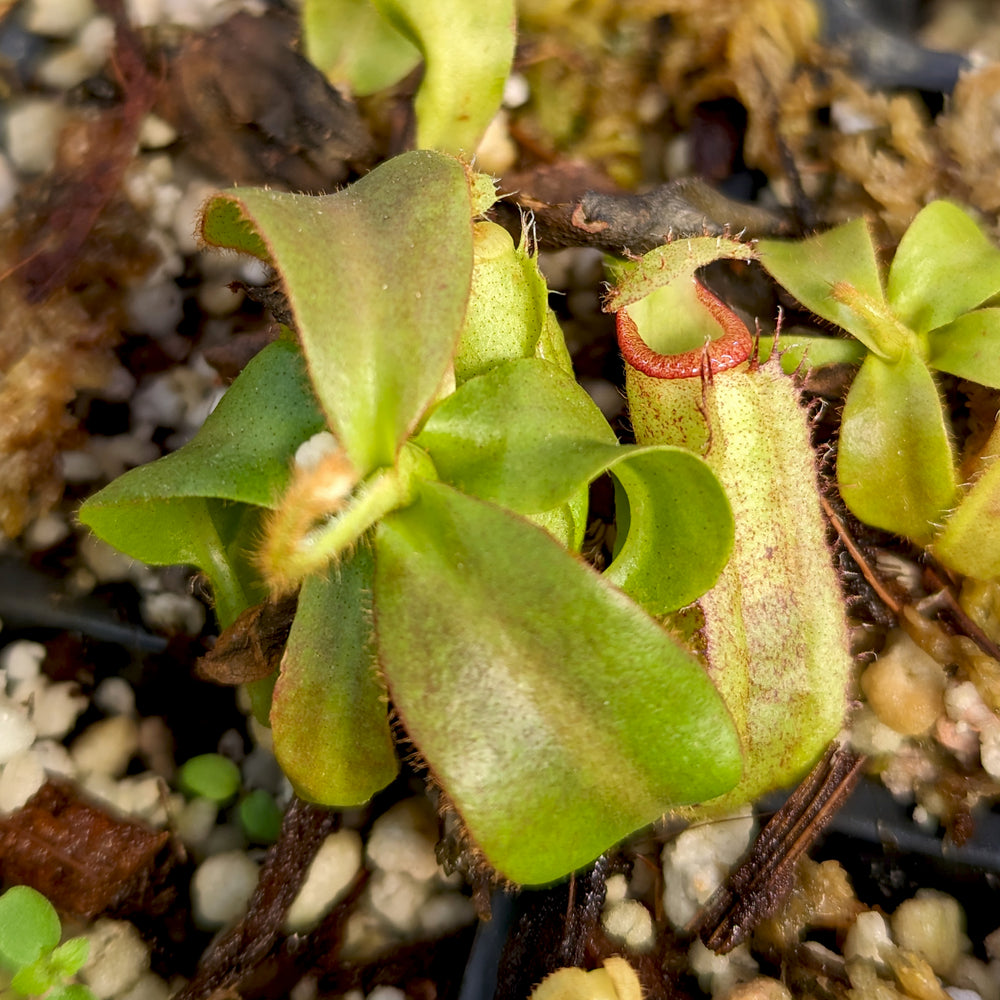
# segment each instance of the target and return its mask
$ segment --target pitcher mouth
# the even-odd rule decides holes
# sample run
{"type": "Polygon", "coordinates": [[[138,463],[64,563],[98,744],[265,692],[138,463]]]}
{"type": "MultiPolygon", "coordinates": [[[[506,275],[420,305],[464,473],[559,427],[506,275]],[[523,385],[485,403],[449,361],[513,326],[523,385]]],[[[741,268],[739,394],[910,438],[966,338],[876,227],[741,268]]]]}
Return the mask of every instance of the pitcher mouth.
{"type": "Polygon", "coordinates": [[[636,324],[625,307],[616,312],[616,328],[619,347],[626,362],[635,369],[653,378],[674,379],[700,377],[703,373],[709,377],[743,363],[751,357],[754,348],[753,339],[743,321],[716,296],[696,282],[696,293],[699,300],[707,308],[722,330],[722,335],[703,346],[686,352],[672,355],[662,354],[650,348],[640,336],[636,324]]]}

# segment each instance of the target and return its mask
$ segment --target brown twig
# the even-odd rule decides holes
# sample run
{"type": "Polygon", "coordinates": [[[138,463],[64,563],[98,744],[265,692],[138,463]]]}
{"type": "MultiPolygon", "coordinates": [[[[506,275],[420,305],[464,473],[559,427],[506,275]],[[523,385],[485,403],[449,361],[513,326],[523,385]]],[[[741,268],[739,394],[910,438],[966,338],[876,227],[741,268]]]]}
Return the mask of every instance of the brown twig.
{"type": "Polygon", "coordinates": [[[806,852],[848,797],[861,773],[866,758],[841,744],[835,743],[762,830],[750,852],[695,918],[688,930],[699,934],[706,946],[720,954],[730,951],[750,936],[758,923],[775,911],[792,887],[796,862],[806,852]]]}
{"type": "Polygon", "coordinates": [[[854,560],[865,578],[882,602],[898,617],[901,611],[902,604],[889,590],[876,573],[827,499],[821,495],[820,501],[826,515],[848,552],[854,560]]]}
{"type": "Polygon", "coordinates": [[[925,566],[925,573],[934,586],[939,589],[940,595],[946,606],[947,613],[964,635],[970,639],[987,655],[1000,661],[1000,648],[967,613],[957,599],[951,586],[933,566],[925,566]]]}
{"type": "Polygon", "coordinates": [[[338,824],[338,814],[295,798],[286,812],[278,842],[269,849],[245,917],[235,927],[216,942],[205,955],[194,978],[176,994],[173,1000],[206,1000],[216,994],[233,990],[270,952],[279,938],[284,917],[305,879],[309,866],[322,843],[338,824]]]}

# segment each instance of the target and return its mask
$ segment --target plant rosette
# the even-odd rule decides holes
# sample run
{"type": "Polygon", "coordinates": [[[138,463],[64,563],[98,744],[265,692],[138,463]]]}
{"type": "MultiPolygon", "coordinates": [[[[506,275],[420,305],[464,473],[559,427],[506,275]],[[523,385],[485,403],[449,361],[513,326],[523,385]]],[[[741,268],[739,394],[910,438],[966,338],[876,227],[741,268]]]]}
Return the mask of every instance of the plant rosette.
{"type": "Polygon", "coordinates": [[[635,263],[614,265],[617,282],[604,307],[616,313],[619,342],[626,364],[626,391],[637,442],[680,445],[702,456],[723,483],[733,508],[735,535],[733,555],[712,589],[674,618],[674,625],[698,644],[710,673],[733,714],[745,752],[745,773],[736,788],[697,811],[714,816],[798,780],[842,729],[851,667],[843,600],[828,549],[807,422],[797,390],[776,359],[758,363],[752,338],[741,319],[693,278],[698,267],[717,258],[752,260],[754,250],[735,241],[698,238],[658,247],[635,263]]]}
{"type": "MultiPolygon", "coordinates": [[[[867,350],[846,399],[839,438],[837,472],[840,493],[858,519],[926,546],[944,564],[965,575],[988,581],[1000,575],[1000,430],[996,429],[977,453],[958,465],[950,421],[933,372],[946,373],[993,388],[1000,388],[1000,308],[983,304],[1000,293],[1000,254],[969,215],[950,202],[936,201],[921,209],[903,236],[884,278],[869,224],[861,218],[801,242],[763,241],[757,246],[762,265],[811,312],[851,333],[867,350]]],[[[830,338],[803,338],[798,348],[810,351],[830,338]]]]}
{"type": "Polygon", "coordinates": [[[270,716],[277,758],[301,797],[335,807],[362,804],[394,778],[398,767],[387,700],[487,862],[512,881],[538,885],[564,876],[671,808],[718,797],[741,779],[743,754],[729,709],[702,663],[655,619],[694,600],[713,583],[733,548],[732,511],[717,477],[701,458],[680,446],[621,446],[595,404],[576,383],[533,256],[492,223],[475,222],[493,200],[493,184],[445,154],[419,150],[387,162],[339,193],[319,198],[245,189],[217,196],[205,208],[202,232],[207,243],[252,254],[279,272],[297,328],[249,363],[194,439],[174,454],[128,473],[83,504],[79,517],[99,535],[133,557],[155,564],[192,563],[207,573],[223,627],[272,592],[298,591],[297,608],[279,674],[250,684],[258,713],[270,716]],[[587,484],[606,472],[614,477],[626,512],[616,559],[601,575],[574,554],[583,536],[587,484]]]}
{"type": "Polygon", "coordinates": [[[66,981],[74,976],[88,959],[89,943],[84,937],[74,937],[60,944],[62,929],[56,910],[45,896],[31,887],[18,885],[7,889],[0,897],[0,970],[9,978],[0,990],[0,996],[13,998],[45,996],[49,1000],[96,1000],[94,993],[84,985],[66,981]]]}

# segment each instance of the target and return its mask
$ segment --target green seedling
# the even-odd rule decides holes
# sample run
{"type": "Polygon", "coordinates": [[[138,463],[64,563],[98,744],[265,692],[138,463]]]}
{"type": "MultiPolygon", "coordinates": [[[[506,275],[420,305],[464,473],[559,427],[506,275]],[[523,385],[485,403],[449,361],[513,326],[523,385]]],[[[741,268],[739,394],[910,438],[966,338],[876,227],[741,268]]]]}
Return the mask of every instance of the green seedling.
{"type": "Polygon", "coordinates": [[[223,804],[233,799],[238,792],[241,784],[241,777],[239,769],[233,761],[219,754],[209,753],[190,758],[180,767],[177,776],[178,783],[182,790],[189,795],[205,798],[217,803],[223,804]]]}
{"type": "Polygon", "coordinates": [[[562,877],[672,807],[718,797],[740,779],[743,755],[729,710],[702,664],[654,619],[688,604],[712,585],[733,548],[733,514],[717,477],[701,458],[682,447],[620,445],[596,406],[574,380],[534,257],[496,226],[476,220],[493,199],[493,184],[442,153],[417,151],[395,158],[336,195],[313,198],[247,188],[212,199],[202,217],[205,240],[264,259],[280,274],[297,329],[253,359],[193,440],[173,455],[129,473],[83,504],[81,520],[131,556],[153,563],[193,562],[209,576],[223,626],[270,592],[298,591],[298,604],[279,675],[251,684],[259,713],[271,722],[278,759],[301,797],[338,807],[363,803],[395,777],[398,767],[387,699],[439,787],[460,813],[470,839],[504,876],[533,885],[562,877]],[[623,499],[618,554],[602,576],[580,559],[587,485],[600,475],[611,474],[623,499]]]}
{"type": "MultiPolygon", "coordinates": [[[[239,768],[232,760],[219,754],[209,753],[190,758],[178,769],[177,782],[182,791],[189,796],[203,798],[222,806],[232,802],[240,794],[242,780],[239,768]]],[[[271,795],[259,788],[241,796],[235,809],[241,825],[249,840],[255,843],[272,843],[278,839],[283,814],[271,795]]]]}
{"type": "Polygon", "coordinates": [[[959,467],[950,420],[934,372],[943,372],[993,388],[1000,388],[1000,309],[985,304],[1000,292],[1000,254],[964,210],[940,200],[919,211],[903,237],[885,275],[868,224],[860,219],[800,242],[762,241],[759,245],[760,261],[800,302],[817,315],[851,333],[867,351],[845,402],[838,449],[837,479],[845,503],[860,520],[926,546],[942,563],[963,574],[986,580],[1000,576],[1000,462],[1000,432],[995,430],[984,447],[959,467]]]}
{"type": "Polygon", "coordinates": [[[0,989],[0,997],[13,999],[21,997],[44,997],[48,1000],[97,1000],[91,990],[81,984],[65,982],[76,974],[87,959],[89,943],[84,937],[74,937],[60,944],[61,924],[55,909],[44,895],[27,886],[12,886],[0,896],[0,968],[7,984],[0,989]]]}
{"type": "Polygon", "coordinates": [[[241,825],[249,841],[260,844],[268,844],[276,842],[279,836],[282,822],[282,812],[272,796],[262,789],[255,789],[242,798],[238,807],[238,813],[241,825]]]}
{"type": "Polygon", "coordinates": [[[798,779],[815,761],[842,727],[851,666],[842,598],[827,545],[805,412],[800,407],[797,390],[776,359],[758,363],[752,339],[743,321],[693,279],[698,268],[712,258],[752,259],[753,249],[733,241],[698,238],[659,247],[634,264],[616,266],[617,284],[605,306],[616,313],[620,345],[625,359],[629,410],[637,441],[676,444],[703,456],[724,485],[733,508],[735,531],[734,553],[714,587],[675,618],[675,627],[691,635],[733,715],[745,752],[745,773],[736,788],[699,809],[700,814],[718,814],[798,779]]]}

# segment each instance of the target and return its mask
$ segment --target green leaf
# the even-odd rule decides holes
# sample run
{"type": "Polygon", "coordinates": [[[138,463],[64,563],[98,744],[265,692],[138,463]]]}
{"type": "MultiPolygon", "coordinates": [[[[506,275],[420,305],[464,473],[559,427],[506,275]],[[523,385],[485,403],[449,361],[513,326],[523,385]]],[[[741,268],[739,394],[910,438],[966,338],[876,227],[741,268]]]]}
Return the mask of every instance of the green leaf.
{"type": "Polygon", "coordinates": [[[419,48],[425,58],[425,70],[415,101],[417,124],[417,147],[472,156],[487,126],[500,107],[503,89],[513,59],[515,39],[515,10],[513,0],[491,0],[485,3],[471,3],[467,0],[373,0],[374,4],[386,19],[419,48]]]}
{"type": "MultiPolygon", "coordinates": [[[[460,384],[504,361],[535,356],[549,322],[548,289],[537,265],[537,260],[528,253],[523,243],[516,248],[507,230],[492,222],[479,222],[474,229],[475,262],[470,297],[455,363],[456,381],[460,384]]],[[[567,372],[572,368],[563,344],[567,372]]]]}
{"type": "Polygon", "coordinates": [[[238,202],[222,198],[212,200],[206,207],[200,220],[202,238],[211,246],[223,247],[253,256],[269,264],[273,263],[269,249],[242,210],[238,202]]]}
{"type": "Polygon", "coordinates": [[[928,363],[931,367],[992,388],[1000,388],[1000,308],[986,308],[966,313],[951,323],[932,330],[927,336],[929,347],[928,363]]]}
{"type": "Polygon", "coordinates": [[[415,441],[430,454],[440,478],[466,492],[526,515],[545,511],[569,499],[579,487],[599,475],[618,448],[616,438],[596,404],[571,377],[551,363],[533,358],[501,363],[492,370],[463,384],[434,409],[415,441]]]}
{"type": "Polygon", "coordinates": [[[918,333],[924,333],[955,320],[964,313],[1000,292],[1000,251],[993,246],[972,218],[957,206],[945,201],[935,201],[923,208],[914,219],[901,240],[890,269],[888,279],[888,299],[900,319],[918,333]]]}
{"type": "Polygon", "coordinates": [[[837,470],[839,487],[845,503],[860,520],[879,528],[906,536],[918,544],[927,544],[956,498],[955,462],[939,394],[927,366],[914,352],[906,352],[897,363],[888,363],[872,354],[862,365],[845,402],[839,445],[837,470]]]}
{"type": "MultiPolygon", "coordinates": [[[[298,445],[326,426],[307,382],[302,357],[293,343],[282,340],[268,346],[249,362],[191,441],[172,454],[123,475],[82,505],[81,518],[88,525],[101,509],[113,504],[122,510],[169,498],[201,497],[222,499],[271,508],[288,484],[291,458],[298,445]]],[[[143,516],[147,520],[150,512],[144,509],[143,516]]]]}
{"type": "Polygon", "coordinates": [[[58,970],[52,966],[50,954],[46,953],[34,961],[20,968],[11,979],[11,986],[17,994],[34,997],[43,996],[61,977],[58,970]]]}
{"type": "Polygon", "coordinates": [[[45,896],[36,890],[27,886],[13,886],[0,896],[0,962],[9,971],[13,972],[33,962],[50,951],[58,944],[61,933],[61,925],[55,909],[45,896]]]}
{"type": "Polygon", "coordinates": [[[738,779],[741,769],[739,745],[729,716],[702,667],[647,615],[542,531],[517,516],[461,494],[444,484],[425,482],[419,502],[384,519],[376,536],[375,619],[380,658],[393,702],[435,776],[459,810],[472,837],[504,876],[531,885],[552,881],[581,866],[670,807],[720,794],[738,779]]]}
{"type": "Polygon", "coordinates": [[[47,995],[46,1000],[98,1000],[95,994],[87,987],[81,984],[73,983],[58,987],[47,995]]]}
{"type": "Polygon", "coordinates": [[[69,939],[54,949],[50,957],[53,968],[57,969],[64,978],[74,975],[85,963],[89,955],[90,943],[88,939],[80,935],[69,939]]]}
{"type": "Polygon", "coordinates": [[[378,678],[371,617],[373,564],[370,550],[362,542],[353,555],[324,577],[313,577],[304,582],[274,693],[271,715],[275,755],[300,797],[326,805],[359,806],[391,781],[399,770],[388,719],[384,688],[378,678]]]}
{"type": "Polygon", "coordinates": [[[238,206],[240,219],[251,221],[283,279],[308,365],[310,378],[333,431],[362,479],[378,467],[393,465],[398,447],[409,436],[442,384],[458,340],[470,287],[473,256],[470,195],[464,169],[456,159],[428,151],[417,151],[386,161],[358,182],[331,196],[311,197],[261,189],[239,189],[212,199],[203,216],[204,239],[227,247],[230,238],[215,223],[238,206]]]}
{"type": "Polygon", "coordinates": [[[769,273],[801,303],[815,314],[849,331],[871,350],[881,354],[886,351],[879,334],[870,321],[834,295],[834,288],[848,286],[864,297],[866,303],[885,303],[880,273],[870,230],[866,221],[860,218],[803,241],[763,240],[757,244],[760,260],[769,273]]]}
{"type": "Polygon", "coordinates": [[[931,551],[944,565],[974,579],[988,581],[1000,578],[1000,461],[995,460],[977,481],[947,522],[943,530],[931,547],[931,551]]]}
{"type": "MultiPolygon", "coordinates": [[[[807,332],[808,328],[798,327],[787,330],[782,330],[777,345],[782,370],[789,375],[802,368],[809,370],[832,364],[860,364],[869,352],[859,341],[807,332]]],[[[774,337],[762,336],[759,340],[757,354],[758,360],[763,362],[771,355],[774,345],[774,337]]]]}
{"type": "Polygon", "coordinates": [[[420,52],[382,17],[369,0],[305,0],[302,7],[302,29],[306,55],[334,84],[347,83],[355,96],[366,96],[396,83],[414,69],[421,59],[420,52]]]}
{"type": "Polygon", "coordinates": [[[241,800],[238,811],[240,822],[248,839],[253,843],[262,844],[275,843],[279,838],[283,815],[273,796],[263,789],[254,789],[241,800]]]}
{"type": "Polygon", "coordinates": [[[943,564],[966,576],[985,581],[1000,578],[1000,424],[998,422],[979,460],[981,467],[969,490],[947,521],[943,529],[931,546],[931,551],[943,564]]]}
{"type": "Polygon", "coordinates": [[[440,479],[471,495],[525,515],[534,515],[562,505],[604,472],[611,472],[626,489],[630,520],[628,538],[608,572],[608,578],[655,615],[687,604],[710,587],[728,558],[733,536],[732,518],[727,499],[714,474],[700,458],[682,449],[622,447],[601,413],[583,389],[559,368],[540,360],[526,359],[503,364],[463,384],[432,413],[416,441],[430,452],[440,479]]]}
{"type": "Polygon", "coordinates": [[[206,798],[218,803],[227,802],[235,796],[241,786],[241,777],[239,769],[233,761],[217,753],[207,753],[190,758],[180,767],[177,777],[179,785],[187,794],[206,798]]]}
{"type": "Polygon", "coordinates": [[[124,474],[88,500],[81,506],[78,518],[104,540],[134,558],[153,565],[190,564],[201,568],[210,578],[221,623],[225,626],[262,594],[249,562],[246,540],[255,533],[260,507],[272,506],[288,483],[291,457],[297,446],[326,425],[309,389],[301,356],[292,343],[280,340],[268,346],[250,362],[216,407],[194,439],[173,454],[124,474]]]}

